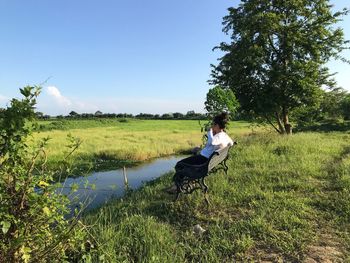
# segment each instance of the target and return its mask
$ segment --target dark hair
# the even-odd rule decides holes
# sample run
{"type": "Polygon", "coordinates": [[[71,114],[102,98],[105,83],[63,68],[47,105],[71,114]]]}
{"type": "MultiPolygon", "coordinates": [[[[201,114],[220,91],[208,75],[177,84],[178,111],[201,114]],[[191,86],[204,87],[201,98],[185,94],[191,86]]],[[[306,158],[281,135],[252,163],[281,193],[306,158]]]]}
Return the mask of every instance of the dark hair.
{"type": "Polygon", "coordinates": [[[213,124],[218,124],[221,129],[225,129],[227,125],[229,119],[229,115],[225,112],[223,112],[220,114],[215,116],[213,120],[213,124]]]}

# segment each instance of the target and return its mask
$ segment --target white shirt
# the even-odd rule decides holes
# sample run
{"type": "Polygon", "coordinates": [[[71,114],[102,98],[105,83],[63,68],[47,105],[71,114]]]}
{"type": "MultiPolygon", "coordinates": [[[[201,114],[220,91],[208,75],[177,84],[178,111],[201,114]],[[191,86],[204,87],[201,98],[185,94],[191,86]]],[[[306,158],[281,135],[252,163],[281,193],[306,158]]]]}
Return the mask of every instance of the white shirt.
{"type": "Polygon", "coordinates": [[[233,142],[231,138],[223,131],[220,132],[214,135],[212,130],[211,128],[208,132],[208,138],[207,142],[205,146],[201,151],[200,154],[205,157],[208,158],[209,158],[214,151],[224,148],[229,145],[233,146],[233,142]]]}

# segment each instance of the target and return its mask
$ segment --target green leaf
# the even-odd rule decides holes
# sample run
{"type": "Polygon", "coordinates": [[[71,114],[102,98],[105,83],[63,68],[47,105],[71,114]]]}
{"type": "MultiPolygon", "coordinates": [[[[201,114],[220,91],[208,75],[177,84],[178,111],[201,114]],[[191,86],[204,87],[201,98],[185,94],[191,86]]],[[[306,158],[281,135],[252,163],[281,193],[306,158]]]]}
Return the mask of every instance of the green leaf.
{"type": "Polygon", "coordinates": [[[76,192],[79,188],[79,185],[75,183],[71,184],[71,190],[72,192],[76,192]]]}
{"type": "Polygon", "coordinates": [[[31,249],[28,247],[26,247],[22,246],[20,250],[21,254],[22,252],[22,257],[21,257],[25,263],[29,262],[31,256],[30,255],[31,249]]]}
{"type": "Polygon", "coordinates": [[[38,184],[39,187],[44,188],[50,185],[48,183],[44,181],[40,181],[38,184]]]}
{"type": "Polygon", "coordinates": [[[11,226],[11,223],[7,221],[2,221],[1,223],[2,227],[2,231],[5,235],[6,234],[11,226]]]}
{"type": "Polygon", "coordinates": [[[44,213],[49,216],[51,215],[51,211],[48,207],[44,207],[43,210],[44,213]]]}
{"type": "Polygon", "coordinates": [[[103,254],[99,256],[99,260],[100,262],[104,262],[105,260],[105,255],[103,254]]]}

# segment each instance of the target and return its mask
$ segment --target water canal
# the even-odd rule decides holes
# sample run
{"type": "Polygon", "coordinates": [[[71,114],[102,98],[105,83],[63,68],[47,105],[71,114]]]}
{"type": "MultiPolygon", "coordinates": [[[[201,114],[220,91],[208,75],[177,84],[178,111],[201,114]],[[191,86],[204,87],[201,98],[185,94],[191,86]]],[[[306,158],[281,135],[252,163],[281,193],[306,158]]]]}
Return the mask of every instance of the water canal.
{"type": "MultiPolygon", "coordinates": [[[[96,172],[89,175],[75,178],[67,178],[63,184],[65,187],[61,189],[62,193],[68,195],[73,184],[78,185],[78,190],[71,195],[71,199],[77,199],[73,202],[82,202],[87,201],[89,204],[87,209],[95,208],[102,205],[112,198],[122,197],[125,193],[125,189],[124,184],[125,182],[123,169],[118,169],[105,172],[96,172]],[[94,189],[91,189],[91,187],[87,186],[87,182],[94,185],[94,189]]],[[[177,162],[186,156],[172,156],[157,159],[149,163],[147,163],[134,167],[126,169],[126,175],[129,188],[134,190],[140,187],[145,183],[159,177],[172,170],[177,162]]]]}

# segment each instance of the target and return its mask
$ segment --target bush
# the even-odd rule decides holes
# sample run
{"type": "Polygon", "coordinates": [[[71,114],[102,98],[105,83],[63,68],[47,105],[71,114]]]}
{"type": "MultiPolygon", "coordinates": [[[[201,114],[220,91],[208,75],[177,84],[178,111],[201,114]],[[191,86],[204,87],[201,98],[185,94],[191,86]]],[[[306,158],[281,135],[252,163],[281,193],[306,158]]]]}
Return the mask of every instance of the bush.
{"type": "Polygon", "coordinates": [[[122,123],[126,123],[129,122],[128,119],[124,118],[120,118],[122,119],[118,119],[118,122],[122,123]]]}
{"type": "MultiPolygon", "coordinates": [[[[0,112],[0,247],[0,262],[58,262],[71,261],[85,253],[80,247],[85,242],[86,236],[84,232],[75,227],[81,223],[76,217],[66,218],[70,211],[69,206],[69,199],[64,195],[58,193],[59,184],[53,183],[53,177],[58,171],[48,171],[45,165],[46,161],[45,146],[49,139],[47,138],[34,148],[28,146],[29,135],[36,125],[34,111],[37,97],[40,92],[40,88],[34,87],[26,87],[20,90],[25,99],[20,100],[12,99],[10,107],[0,112]]],[[[71,138],[71,151],[69,155],[78,147],[79,142],[71,138]]]]}

